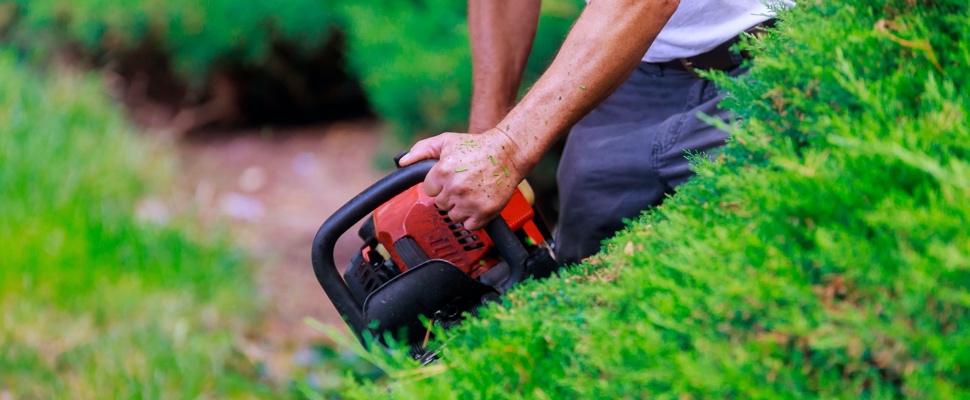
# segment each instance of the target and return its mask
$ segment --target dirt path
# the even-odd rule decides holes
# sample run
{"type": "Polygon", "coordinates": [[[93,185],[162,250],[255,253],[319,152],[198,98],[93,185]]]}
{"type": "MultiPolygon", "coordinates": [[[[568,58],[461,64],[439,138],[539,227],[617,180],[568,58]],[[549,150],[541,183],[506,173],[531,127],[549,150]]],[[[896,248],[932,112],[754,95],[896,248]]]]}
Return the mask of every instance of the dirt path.
{"type": "MultiPolygon", "coordinates": [[[[184,141],[179,146],[181,166],[180,184],[191,193],[202,214],[229,220],[235,242],[247,251],[256,264],[259,295],[265,303],[266,314],[260,332],[250,335],[244,351],[268,367],[270,375],[278,379],[289,375],[295,355],[305,351],[314,344],[327,341],[322,334],[308,327],[302,320],[308,316],[343,328],[343,323],[315,279],[310,264],[310,250],[313,237],[322,222],[340,206],[388,172],[375,170],[374,161],[381,139],[374,124],[362,122],[279,130],[269,134],[256,130],[211,138],[184,141]]],[[[355,229],[338,242],[335,257],[339,268],[360,245],[355,229]]]]}

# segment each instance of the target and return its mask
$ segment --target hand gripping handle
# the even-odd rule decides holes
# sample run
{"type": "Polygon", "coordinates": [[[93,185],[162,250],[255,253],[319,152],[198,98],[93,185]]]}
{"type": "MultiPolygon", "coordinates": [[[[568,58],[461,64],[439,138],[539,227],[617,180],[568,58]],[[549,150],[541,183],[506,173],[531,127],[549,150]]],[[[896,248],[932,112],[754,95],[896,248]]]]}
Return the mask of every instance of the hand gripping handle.
{"type": "MultiPolygon", "coordinates": [[[[423,181],[437,160],[423,160],[412,165],[398,169],[369,187],[339,209],[322,224],[313,241],[311,257],[315,276],[340,314],[359,337],[367,330],[368,321],[364,320],[363,306],[357,300],[337,270],[334,260],[334,250],[337,239],[378,207],[409,188],[423,181]]],[[[527,252],[503,218],[499,217],[490,222],[485,228],[486,233],[490,236],[501,256],[510,265],[510,277],[503,286],[503,291],[523,278],[527,252]]]]}

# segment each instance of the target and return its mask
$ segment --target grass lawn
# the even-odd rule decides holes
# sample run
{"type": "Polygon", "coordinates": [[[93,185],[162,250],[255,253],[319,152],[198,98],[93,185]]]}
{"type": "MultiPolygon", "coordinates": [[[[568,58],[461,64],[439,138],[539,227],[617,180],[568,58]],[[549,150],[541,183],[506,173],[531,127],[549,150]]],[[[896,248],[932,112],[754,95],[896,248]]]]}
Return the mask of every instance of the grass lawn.
{"type": "Polygon", "coordinates": [[[19,66],[14,53],[0,51],[0,142],[0,326],[0,398],[246,398],[279,397],[280,393],[259,380],[257,369],[233,344],[250,327],[257,313],[250,273],[239,252],[229,249],[223,235],[190,229],[191,224],[176,221],[160,225],[135,219],[136,202],[170,177],[172,166],[166,155],[134,134],[115,105],[106,98],[98,81],[82,76],[41,77],[19,66]]]}

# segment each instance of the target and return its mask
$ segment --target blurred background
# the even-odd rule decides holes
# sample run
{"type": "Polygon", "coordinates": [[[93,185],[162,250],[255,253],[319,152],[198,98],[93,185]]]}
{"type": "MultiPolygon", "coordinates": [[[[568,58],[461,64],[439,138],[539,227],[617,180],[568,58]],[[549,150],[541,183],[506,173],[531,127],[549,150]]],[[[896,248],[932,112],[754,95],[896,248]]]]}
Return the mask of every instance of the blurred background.
{"type": "MultiPolygon", "coordinates": [[[[0,0],[0,217],[0,399],[41,398],[299,397],[339,392],[337,375],[375,373],[304,322],[306,316],[345,329],[312,275],[308,255],[313,234],[331,212],[391,170],[390,156],[422,137],[466,127],[471,85],[471,61],[464,2],[437,0],[257,0],[246,2],[222,0],[0,0]]],[[[582,6],[582,0],[546,0],[523,88],[527,87],[549,63],[582,6]]],[[[541,198],[554,198],[554,157],[541,163],[531,179],[541,198]]],[[[360,244],[347,236],[336,259],[346,259],[360,244]]]]}

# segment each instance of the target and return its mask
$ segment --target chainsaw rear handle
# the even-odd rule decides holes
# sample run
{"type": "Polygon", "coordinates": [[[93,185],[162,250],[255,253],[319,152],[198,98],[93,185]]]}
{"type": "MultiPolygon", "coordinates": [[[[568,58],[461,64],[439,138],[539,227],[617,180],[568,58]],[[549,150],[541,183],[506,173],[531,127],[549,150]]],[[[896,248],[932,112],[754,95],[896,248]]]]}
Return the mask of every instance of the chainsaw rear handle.
{"type": "MultiPolygon", "coordinates": [[[[340,314],[360,338],[368,328],[369,321],[364,319],[363,305],[359,303],[338,271],[334,261],[334,250],[337,239],[354,225],[387,201],[424,180],[426,176],[438,160],[423,160],[412,165],[398,169],[366,189],[340,208],[323,223],[313,241],[311,258],[315,276],[340,314]]],[[[490,236],[502,258],[508,263],[510,270],[509,278],[503,283],[502,291],[509,289],[515,283],[521,281],[525,273],[525,265],[528,253],[511,230],[503,218],[497,217],[485,227],[485,232],[490,236]]]]}

